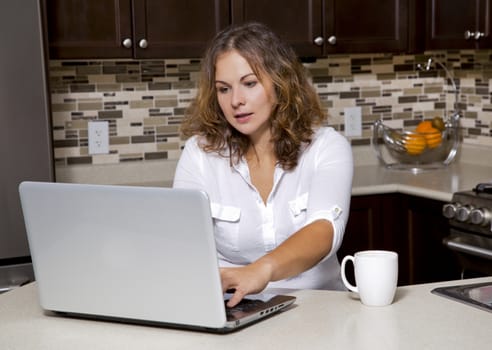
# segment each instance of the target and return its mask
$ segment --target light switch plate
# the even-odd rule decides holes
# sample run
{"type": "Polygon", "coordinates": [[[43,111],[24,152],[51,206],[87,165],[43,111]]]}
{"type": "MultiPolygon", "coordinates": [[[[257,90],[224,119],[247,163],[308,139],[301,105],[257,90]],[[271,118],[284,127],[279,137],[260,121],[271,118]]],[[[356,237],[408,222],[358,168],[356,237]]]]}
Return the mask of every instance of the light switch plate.
{"type": "Polygon", "coordinates": [[[362,124],[361,107],[348,107],[344,109],[345,127],[345,136],[362,136],[362,124]]]}
{"type": "Polygon", "coordinates": [[[89,154],[109,154],[109,123],[106,121],[94,121],[92,122],[88,122],[88,138],[89,154]]]}

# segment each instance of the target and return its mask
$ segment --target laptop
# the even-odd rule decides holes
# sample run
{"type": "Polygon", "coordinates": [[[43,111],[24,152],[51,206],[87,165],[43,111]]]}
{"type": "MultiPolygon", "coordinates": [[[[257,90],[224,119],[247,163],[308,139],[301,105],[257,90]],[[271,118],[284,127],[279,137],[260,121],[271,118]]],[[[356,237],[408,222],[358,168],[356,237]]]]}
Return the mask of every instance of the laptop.
{"type": "Polygon", "coordinates": [[[111,185],[96,185],[40,182],[22,182],[19,187],[21,201],[41,307],[46,310],[71,316],[130,322],[224,333],[232,331],[270,316],[294,303],[295,297],[287,295],[258,294],[249,296],[234,309],[225,307],[226,296],[222,291],[209,200],[206,193],[197,190],[111,185]]]}

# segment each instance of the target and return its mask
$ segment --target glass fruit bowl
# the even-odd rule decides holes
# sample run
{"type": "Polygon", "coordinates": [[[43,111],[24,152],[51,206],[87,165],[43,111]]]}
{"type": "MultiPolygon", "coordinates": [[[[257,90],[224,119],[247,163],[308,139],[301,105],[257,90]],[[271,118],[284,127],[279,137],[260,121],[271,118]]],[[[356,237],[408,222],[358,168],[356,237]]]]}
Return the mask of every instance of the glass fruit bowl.
{"type": "Polygon", "coordinates": [[[410,170],[413,172],[419,172],[423,170],[438,168],[450,164],[456,156],[460,144],[459,125],[459,114],[455,114],[445,122],[441,120],[441,124],[438,129],[432,125],[435,122],[427,121],[420,123],[416,130],[402,130],[391,128],[383,124],[382,120],[375,121],[373,129],[373,143],[378,159],[388,168],[406,170],[410,170]]]}

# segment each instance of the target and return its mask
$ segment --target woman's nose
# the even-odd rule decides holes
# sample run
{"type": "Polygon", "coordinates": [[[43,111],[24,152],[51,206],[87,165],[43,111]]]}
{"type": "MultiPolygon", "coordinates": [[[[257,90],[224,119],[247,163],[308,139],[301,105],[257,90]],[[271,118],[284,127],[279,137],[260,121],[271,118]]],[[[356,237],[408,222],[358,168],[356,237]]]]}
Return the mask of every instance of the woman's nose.
{"type": "Polygon", "coordinates": [[[231,104],[233,108],[237,108],[242,105],[244,105],[244,94],[239,90],[241,89],[235,89],[232,91],[231,104]]]}

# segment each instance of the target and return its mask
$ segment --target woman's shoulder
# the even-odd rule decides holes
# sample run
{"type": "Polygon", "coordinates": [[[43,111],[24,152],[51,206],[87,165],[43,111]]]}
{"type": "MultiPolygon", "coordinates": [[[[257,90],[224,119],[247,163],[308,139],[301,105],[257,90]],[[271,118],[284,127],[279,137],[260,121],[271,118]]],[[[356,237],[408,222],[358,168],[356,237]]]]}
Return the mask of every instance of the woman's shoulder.
{"type": "Polygon", "coordinates": [[[332,127],[328,126],[324,127],[321,127],[315,130],[315,132],[313,138],[313,143],[330,143],[334,142],[343,143],[349,144],[349,143],[345,136],[343,135],[332,127]]]}
{"type": "Polygon", "coordinates": [[[210,159],[223,159],[227,153],[226,151],[222,152],[215,151],[206,149],[209,144],[207,140],[204,136],[199,135],[195,135],[188,138],[185,142],[183,152],[210,159]]]}
{"type": "Polygon", "coordinates": [[[316,130],[311,143],[307,148],[304,155],[307,159],[311,158],[316,159],[316,164],[323,159],[331,162],[336,159],[343,160],[351,159],[352,155],[352,149],[349,140],[342,134],[332,127],[322,127],[316,130]]]}
{"type": "Polygon", "coordinates": [[[185,149],[196,151],[203,151],[203,150],[207,143],[205,138],[199,135],[193,135],[186,140],[184,146],[185,149]]]}

